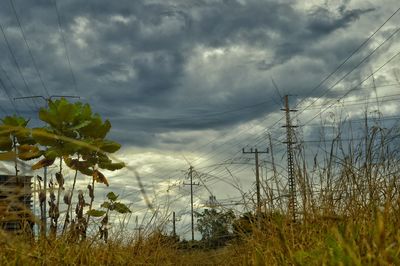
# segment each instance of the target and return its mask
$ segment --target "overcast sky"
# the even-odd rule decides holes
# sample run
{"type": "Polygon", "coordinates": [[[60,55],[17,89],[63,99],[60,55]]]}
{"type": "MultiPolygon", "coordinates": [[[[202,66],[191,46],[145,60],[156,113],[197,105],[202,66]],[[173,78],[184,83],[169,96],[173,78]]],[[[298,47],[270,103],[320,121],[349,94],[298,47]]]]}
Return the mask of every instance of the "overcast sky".
{"type": "MultiPolygon", "coordinates": [[[[126,162],[130,168],[114,173],[109,173],[111,188],[123,194],[126,201],[138,206],[143,204],[132,168],[136,169],[144,182],[150,198],[179,198],[177,203],[171,203],[171,209],[187,208],[181,214],[187,217],[188,190],[182,185],[189,163],[204,174],[203,178],[218,199],[238,199],[239,193],[217,178],[229,179],[229,175],[224,165],[212,166],[229,160],[232,174],[239,179],[245,191],[251,190],[253,176],[242,173],[254,171],[251,165],[233,165],[231,160],[243,162],[250,156],[240,154],[243,147],[265,150],[267,146],[266,131],[271,132],[277,151],[284,150],[282,124],[282,95],[291,94],[290,102],[302,112],[295,120],[304,125],[321,110],[321,105],[328,107],[339,99],[351,102],[398,94],[399,60],[397,56],[374,75],[377,91],[372,90],[372,78],[365,80],[360,87],[354,87],[400,51],[399,37],[396,33],[369,57],[366,57],[398,28],[400,20],[400,11],[337,72],[319,86],[320,82],[332,72],[400,7],[397,0],[368,1],[362,0],[303,1],[287,0],[150,0],[144,1],[58,0],[55,7],[53,0],[13,0],[14,10],[9,0],[0,1],[0,23],[3,30],[0,34],[0,111],[9,114],[17,112],[32,119],[32,124],[39,124],[35,110],[44,104],[44,100],[12,101],[14,97],[37,95],[75,95],[91,105],[94,111],[109,119],[113,126],[109,137],[123,144],[123,148],[116,156],[126,162]],[[310,105],[316,98],[317,110],[310,105]]],[[[381,111],[386,116],[398,116],[396,101],[383,104],[381,111]]],[[[360,105],[346,108],[343,118],[357,118],[360,114],[360,105]]],[[[210,192],[201,187],[196,197],[197,206],[203,205],[210,192]]],[[[305,139],[314,140],[318,133],[311,127],[304,127],[301,134],[305,139]]],[[[285,162],[282,156],[281,164],[283,172],[285,162]]]]}

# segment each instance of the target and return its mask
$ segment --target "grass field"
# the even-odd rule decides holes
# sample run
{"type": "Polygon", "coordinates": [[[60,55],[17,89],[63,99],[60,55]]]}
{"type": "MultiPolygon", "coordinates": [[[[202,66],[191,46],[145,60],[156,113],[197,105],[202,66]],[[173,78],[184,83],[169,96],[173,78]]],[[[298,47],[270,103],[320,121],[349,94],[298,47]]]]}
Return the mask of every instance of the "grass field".
{"type": "MultiPolygon", "coordinates": [[[[278,194],[278,201],[267,201],[258,220],[247,225],[246,233],[238,231],[227,244],[216,248],[198,245],[198,242],[175,242],[165,233],[158,231],[146,234],[141,240],[129,239],[130,233],[125,231],[110,236],[107,244],[97,236],[90,236],[80,240],[68,238],[69,234],[60,234],[56,237],[41,238],[34,240],[28,237],[12,235],[2,232],[0,238],[0,265],[400,265],[400,197],[398,133],[399,129],[395,127],[388,129],[377,123],[366,128],[364,136],[358,142],[354,140],[343,142],[340,136],[343,132],[338,129],[336,137],[325,146],[325,150],[314,157],[314,163],[310,164],[310,157],[304,155],[304,147],[299,147],[294,154],[295,176],[297,187],[297,221],[293,221],[286,207],[288,203],[287,197],[278,194]]],[[[116,195],[109,203],[119,207],[116,195]]],[[[266,195],[272,194],[272,188],[264,188],[266,195]]],[[[81,212],[82,219],[86,220],[81,212]]]]}

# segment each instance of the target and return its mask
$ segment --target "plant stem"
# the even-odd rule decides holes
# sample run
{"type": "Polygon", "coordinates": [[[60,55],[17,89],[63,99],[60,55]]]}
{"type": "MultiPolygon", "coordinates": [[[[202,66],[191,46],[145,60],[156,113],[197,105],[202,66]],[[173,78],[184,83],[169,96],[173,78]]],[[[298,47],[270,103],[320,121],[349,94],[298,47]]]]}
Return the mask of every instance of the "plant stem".
{"type": "MultiPolygon", "coordinates": [[[[64,234],[67,226],[67,222],[70,208],[71,208],[72,203],[72,199],[75,186],[78,172],[77,168],[75,171],[75,172],[73,184],[71,192],[69,196],[70,196],[69,203],[68,205],[66,214],[63,226],[62,234],[64,234]]],[[[72,218],[72,213],[70,218],[71,220],[72,218]]],[[[78,155],[78,159],[79,161],[79,157],[78,155]]]]}
{"type": "MultiPolygon", "coordinates": [[[[89,208],[89,212],[92,208],[92,206],[94,199],[94,197],[92,197],[90,203],[89,208]]],[[[93,194],[94,196],[94,177],[92,180],[92,184],[93,194]]],[[[89,223],[90,215],[89,213],[87,219],[87,224],[89,223]]]]}
{"type": "Polygon", "coordinates": [[[13,137],[13,147],[15,155],[14,164],[15,162],[15,174],[17,178],[18,176],[18,174],[19,170],[18,172],[17,157],[17,147],[16,138],[14,134],[13,137]]]}
{"type": "MultiPolygon", "coordinates": [[[[56,207],[58,211],[59,209],[59,203],[60,195],[63,184],[58,184],[57,198],[56,207]]],[[[62,157],[60,157],[59,172],[60,178],[64,178],[62,176],[62,157]]],[[[55,226],[57,229],[58,221],[58,217],[55,221],[55,226]]]]}

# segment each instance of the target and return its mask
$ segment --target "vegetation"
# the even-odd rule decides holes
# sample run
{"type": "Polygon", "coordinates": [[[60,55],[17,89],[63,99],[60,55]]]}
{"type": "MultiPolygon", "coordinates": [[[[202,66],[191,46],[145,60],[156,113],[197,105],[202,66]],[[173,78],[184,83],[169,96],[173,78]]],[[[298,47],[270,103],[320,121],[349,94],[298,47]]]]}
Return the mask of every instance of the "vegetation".
{"type": "MultiPolygon", "coordinates": [[[[49,206],[50,228],[50,236],[57,237],[58,233],[69,235],[70,239],[85,239],[95,194],[95,182],[103,183],[108,186],[108,180],[100,170],[105,169],[113,171],[123,168],[125,164],[118,162],[112,162],[108,155],[120,149],[120,144],[105,138],[111,127],[109,120],[103,122],[99,114],[93,114],[89,105],[80,103],[71,103],[64,98],[55,101],[49,100],[48,107],[39,109],[39,118],[46,123],[44,127],[31,129],[27,128],[28,121],[21,117],[14,116],[6,117],[2,120],[0,140],[0,149],[4,151],[0,159],[7,160],[14,160],[16,173],[18,176],[18,169],[17,165],[18,159],[27,160],[42,158],[31,166],[33,171],[44,167],[48,167],[57,162],[59,171],[55,174],[56,181],[50,180],[49,184],[50,198],[48,202],[49,206]],[[74,220],[71,206],[78,173],[92,177],[92,182],[87,187],[90,200],[89,205],[85,201],[83,191],[79,191],[74,220]],[[64,202],[67,206],[62,231],[58,225],[60,214],[60,198],[65,189],[64,185],[63,164],[75,171],[72,186],[64,196],[64,202]],[[84,214],[85,207],[89,207],[86,217],[84,214]]],[[[45,193],[41,190],[40,199],[42,216],[44,215],[45,193]]],[[[130,210],[122,203],[118,203],[120,208],[125,207],[125,212],[130,210]]]]}
{"type": "Polygon", "coordinates": [[[201,233],[204,246],[210,248],[214,248],[219,247],[225,245],[227,241],[231,240],[233,237],[233,232],[232,223],[235,217],[235,216],[232,210],[224,211],[219,211],[214,208],[209,209],[205,209],[202,213],[196,212],[195,215],[197,219],[197,230],[201,233]]]}
{"type": "Polygon", "coordinates": [[[112,125],[92,113],[89,106],[80,103],[72,104],[63,99],[49,103],[49,107],[41,110],[39,116],[47,124],[44,128],[26,129],[27,122],[15,117],[17,124],[5,118],[2,127],[0,145],[5,159],[17,162],[16,157],[23,159],[40,159],[32,165],[34,169],[58,163],[58,179],[51,187],[49,205],[53,228],[50,237],[33,239],[25,235],[16,236],[0,232],[0,265],[45,265],[49,264],[118,265],[136,264],[181,265],[201,264],[210,265],[400,265],[400,199],[398,134],[399,128],[388,129],[381,124],[378,118],[372,126],[365,123],[364,135],[357,143],[355,138],[349,141],[341,140],[345,128],[337,128],[332,132],[335,137],[331,142],[322,137],[320,145],[324,148],[323,154],[319,148],[310,164],[305,154],[305,144],[298,138],[299,145],[296,150],[295,158],[298,210],[298,220],[293,223],[287,212],[287,197],[280,189],[277,193],[273,186],[263,188],[266,195],[261,215],[250,212],[235,216],[234,211],[217,207],[197,213],[197,229],[202,235],[202,240],[192,243],[172,237],[159,227],[138,239],[126,231],[120,232],[124,239],[108,234],[109,212],[115,212],[125,216],[131,210],[119,200],[119,196],[112,192],[108,193],[106,201],[98,207],[93,206],[95,181],[107,185],[108,181],[101,169],[116,170],[122,168],[123,164],[113,162],[108,156],[120,148],[119,144],[105,138],[112,125]],[[60,194],[63,190],[63,168],[64,164],[75,172],[72,192],[63,198],[67,209],[63,226],[58,225],[59,216],[60,194]],[[78,191],[78,199],[73,220],[72,199],[78,174],[91,177],[92,183],[87,187],[90,203],[86,203],[82,193],[78,191]],[[101,220],[97,235],[86,235],[87,228],[94,225],[93,220],[101,220]]]}

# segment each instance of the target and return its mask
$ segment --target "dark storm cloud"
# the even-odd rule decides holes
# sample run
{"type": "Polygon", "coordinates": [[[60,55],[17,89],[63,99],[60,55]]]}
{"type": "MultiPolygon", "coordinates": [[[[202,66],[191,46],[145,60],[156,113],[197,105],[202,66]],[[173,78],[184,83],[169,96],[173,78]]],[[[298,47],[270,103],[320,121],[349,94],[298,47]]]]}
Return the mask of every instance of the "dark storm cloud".
{"type": "Polygon", "coordinates": [[[336,30],[340,28],[344,28],[354,21],[358,19],[362,14],[373,11],[375,10],[371,8],[364,10],[357,9],[353,10],[346,10],[346,6],[342,6],[338,9],[339,13],[339,16],[337,16],[327,9],[322,7],[318,7],[310,13],[311,20],[308,23],[307,27],[310,32],[314,34],[318,34],[324,35],[336,30]]]}
{"type": "MultiPolygon", "coordinates": [[[[259,103],[266,99],[278,96],[271,85],[270,78],[274,77],[283,89],[303,95],[323,74],[328,72],[363,39],[365,35],[347,35],[335,40],[337,30],[346,30],[365,14],[376,12],[373,7],[351,9],[346,2],[334,11],[322,5],[307,12],[298,8],[295,1],[237,1],[233,0],[217,1],[104,1],[57,1],[62,30],[78,86],[75,88],[67,60],[65,47],[59,31],[56,12],[52,1],[13,0],[42,76],[49,89],[50,94],[79,94],[83,100],[92,104],[94,110],[111,119],[115,130],[114,136],[123,141],[150,145],[158,133],[180,130],[217,129],[234,125],[262,116],[280,108],[275,103],[235,113],[224,113],[215,117],[206,114],[232,110],[259,103]],[[292,59],[299,59],[299,62],[291,63],[292,59]],[[329,47],[329,53],[324,52],[325,47],[329,47]],[[294,78],[287,79],[288,74],[294,78]]],[[[2,37],[0,35],[0,50],[5,56],[0,59],[1,64],[19,88],[20,93],[14,92],[13,96],[44,93],[27,51],[10,5],[7,1],[2,1],[0,12],[0,19],[31,91],[26,91],[12,61],[2,37]]],[[[0,78],[6,79],[0,70],[0,78]]]]}

